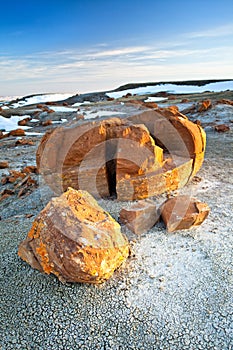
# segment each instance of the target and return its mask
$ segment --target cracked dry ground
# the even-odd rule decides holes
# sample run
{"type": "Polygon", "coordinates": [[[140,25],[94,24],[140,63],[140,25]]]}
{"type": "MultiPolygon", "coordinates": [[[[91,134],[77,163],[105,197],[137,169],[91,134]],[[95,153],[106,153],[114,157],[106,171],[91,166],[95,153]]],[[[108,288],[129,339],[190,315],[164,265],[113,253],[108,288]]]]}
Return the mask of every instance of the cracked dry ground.
{"type": "MultiPolygon", "coordinates": [[[[170,349],[189,350],[203,349],[228,350],[233,348],[232,279],[232,242],[233,172],[232,166],[233,156],[232,131],[223,134],[207,131],[207,149],[204,164],[198,175],[199,179],[191,183],[180,192],[192,195],[208,203],[211,209],[210,215],[203,225],[195,229],[184,231],[179,231],[175,234],[167,234],[162,224],[157,225],[146,234],[134,242],[132,256],[111,279],[101,286],[78,284],[62,284],[53,276],[46,276],[34,270],[18,258],[17,253],[18,245],[26,236],[35,217],[48,201],[50,195],[48,189],[42,185],[27,195],[19,198],[13,195],[1,202],[1,218],[0,224],[1,244],[0,270],[1,282],[0,292],[1,302],[0,349],[14,349],[170,349]]],[[[36,142],[34,146],[26,146],[19,149],[12,148],[7,158],[14,168],[34,164],[36,142]]],[[[102,199],[98,202],[116,218],[123,204],[119,202],[102,199]]],[[[11,140],[8,140],[4,152],[9,150],[11,140]]]]}

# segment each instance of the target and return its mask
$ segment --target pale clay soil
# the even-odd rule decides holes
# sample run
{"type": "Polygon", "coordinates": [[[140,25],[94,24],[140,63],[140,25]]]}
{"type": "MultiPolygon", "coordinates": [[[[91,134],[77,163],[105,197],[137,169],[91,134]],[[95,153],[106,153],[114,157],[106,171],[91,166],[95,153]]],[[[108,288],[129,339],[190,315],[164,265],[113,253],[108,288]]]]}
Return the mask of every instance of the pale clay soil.
{"type": "MultiPolygon", "coordinates": [[[[0,292],[0,312],[1,316],[0,331],[0,349],[124,349],[160,349],[189,350],[203,349],[228,350],[233,349],[233,268],[232,264],[233,246],[233,165],[233,130],[220,134],[207,127],[207,147],[204,164],[198,175],[200,182],[193,181],[179,192],[188,194],[207,203],[211,210],[210,215],[199,228],[168,234],[161,222],[141,237],[135,237],[122,227],[131,240],[132,251],[131,256],[109,281],[101,285],[69,284],[62,284],[53,276],[44,275],[34,270],[17,256],[17,246],[27,234],[35,217],[46,204],[51,196],[49,189],[40,182],[40,186],[29,195],[18,199],[14,196],[0,202],[1,211],[0,232],[1,237],[0,274],[1,279],[0,292]],[[35,215],[29,219],[24,216],[29,213],[35,215]]],[[[8,160],[13,170],[23,166],[35,164],[35,153],[40,137],[34,137],[36,141],[34,146],[11,147],[13,141],[7,140],[1,144],[0,160],[8,160]]],[[[99,203],[117,220],[122,206],[127,204],[111,200],[100,199],[99,203]]],[[[232,107],[224,106],[217,116],[229,122],[233,118],[232,107]]],[[[153,199],[159,204],[164,200],[165,196],[153,199]]],[[[0,174],[8,173],[5,168],[0,174]]],[[[118,111],[123,111],[123,104],[118,111]]],[[[211,117],[211,110],[206,116],[211,117]]]]}

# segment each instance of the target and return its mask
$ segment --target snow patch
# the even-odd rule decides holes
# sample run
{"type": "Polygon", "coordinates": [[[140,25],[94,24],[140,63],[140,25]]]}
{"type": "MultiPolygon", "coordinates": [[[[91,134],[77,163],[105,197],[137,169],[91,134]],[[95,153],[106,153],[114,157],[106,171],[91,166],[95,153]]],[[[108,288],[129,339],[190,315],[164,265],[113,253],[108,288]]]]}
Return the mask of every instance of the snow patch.
{"type": "Polygon", "coordinates": [[[43,95],[36,95],[32,97],[26,98],[25,100],[21,101],[18,102],[11,105],[12,108],[16,108],[28,105],[40,103],[45,102],[50,102],[61,101],[73,96],[75,94],[45,94],[43,95]]]}
{"type": "Polygon", "coordinates": [[[83,112],[83,114],[86,120],[87,119],[93,119],[98,117],[111,116],[121,114],[126,114],[126,113],[114,111],[104,111],[100,110],[102,111],[94,111],[96,112],[91,111],[87,111],[83,112]]]}
{"type": "Polygon", "coordinates": [[[36,132],[26,132],[24,133],[28,136],[37,136],[44,135],[44,133],[36,132]]]}
{"type": "Polygon", "coordinates": [[[72,107],[78,107],[82,105],[92,104],[91,103],[90,101],[84,101],[82,102],[78,102],[72,105],[72,107]]]}
{"type": "Polygon", "coordinates": [[[145,100],[143,101],[146,102],[159,102],[167,100],[169,98],[157,97],[149,97],[145,100]]]}
{"type": "Polygon", "coordinates": [[[64,123],[68,121],[67,119],[63,119],[56,121],[52,121],[52,124],[59,124],[64,123]]]}
{"type": "Polygon", "coordinates": [[[58,106],[50,106],[52,107],[50,108],[56,112],[75,112],[78,110],[75,108],[70,107],[58,106]]]}
{"type": "Polygon", "coordinates": [[[199,93],[205,92],[206,91],[217,92],[229,90],[233,90],[233,81],[224,81],[226,82],[222,82],[210,83],[203,86],[187,85],[166,84],[162,84],[153,86],[140,87],[126,90],[108,93],[106,95],[112,98],[119,98],[123,96],[128,93],[140,95],[153,94],[151,93],[166,92],[176,94],[199,93]]]}
{"type": "Polygon", "coordinates": [[[9,131],[14,130],[20,128],[25,130],[31,128],[27,126],[20,126],[18,125],[18,121],[22,120],[28,117],[30,117],[29,115],[19,116],[13,116],[10,118],[6,118],[0,115],[0,129],[4,130],[7,132],[11,132],[9,131]]]}

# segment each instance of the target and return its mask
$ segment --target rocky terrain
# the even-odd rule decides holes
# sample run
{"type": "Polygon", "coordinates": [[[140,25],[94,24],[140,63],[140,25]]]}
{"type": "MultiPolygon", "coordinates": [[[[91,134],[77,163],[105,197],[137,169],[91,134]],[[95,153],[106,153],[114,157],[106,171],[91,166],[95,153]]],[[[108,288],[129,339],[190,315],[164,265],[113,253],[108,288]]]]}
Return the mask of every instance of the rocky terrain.
{"type": "MultiPolygon", "coordinates": [[[[36,102],[27,98],[2,103],[0,110],[0,128],[5,130],[0,131],[0,168],[1,182],[0,186],[1,282],[1,338],[0,349],[7,349],[204,349],[228,350],[233,348],[232,279],[232,242],[233,172],[232,165],[233,91],[226,91],[177,94],[166,92],[133,95],[128,92],[117,98],[105,93],[99,93],[71,96],[61,100],[36,102]],[[149,107],[157,108],[156,103],[160,108],[174,105],[198,125],[202,125],[207,134],[207,146],[204,163],[200,171],[186,187],[179,189],[176,193],[188,195],[207,203],[211,212],[202,226],[186,230],[180,230],[169,234],[161,221],[141,235],[135,235],[122,223],[122,230],[130,240],[131,255],[106,283],[99,285],[61,283],[52,275],[45,275],[33,269],[17,256],[19,242],[25,239],[35,218],[46,205],[54,194],[38,173],[36,166],[36,151],[45,132],[61,125],[83,125],[86,121],[116,117],[124,119],[140,113],[149,107]]],[[[121,210],[133,203],[118,201],[113,197],[98,199],[98,204],[118,220],[121,210]]],[[[152,198],[157,207],[167,199],[166,193],[152,198]]]]}

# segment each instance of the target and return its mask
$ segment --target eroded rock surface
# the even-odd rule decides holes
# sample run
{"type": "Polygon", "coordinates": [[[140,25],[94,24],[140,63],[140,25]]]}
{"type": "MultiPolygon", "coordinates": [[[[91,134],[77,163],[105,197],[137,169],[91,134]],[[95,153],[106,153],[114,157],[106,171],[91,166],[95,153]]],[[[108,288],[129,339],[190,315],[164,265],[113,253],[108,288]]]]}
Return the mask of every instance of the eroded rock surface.
{"type": "Polygon", "coordinates": [[[207,204],[200,201],[194,198],[190,198],[189,196],[185,195],[180,196],[168,199],[162,206],[161,211],[161,216],[169,233],[177,230],[188,229],[194,226],[198,226],[205,220],[208,215],[210,210],[207,204]]]}
{"type": "Polygon", "coordinates": [[[112,118],[107,120],[88,123],[71,127],[62,127],[46,134],[42,140],[37,152],[37,163],[40,173],[42,173],[49,184],[55,191],[65,190],[70,186],[77,189],[84,189],[96,196],[106,197],[111,195],[116,189],[116,181],[123,178],[145,174],[149,171],[153,171],[160,168],[163,162],[163,150],[157,146],[144,125],[134,125],[127,121],[117,118],[112,118]]]}
{"type": "Polygon", "coordinates": [[[76,189],[84,189],[96,197],[107,197],[116,194],[118,200],[130,200],[141,199],[177,189],[183,186],[195,175],[202,165],[206,143],[205,134],[201,126],[193,123],[185,116],[179,112],[177,107],[173,106],[168,108],[149,109],[141,113],[124,119],[114,118],[81,124],[72,124],[68,126],[61,127],[47,133],[43,138],[37,152],[37,166],[44,179],[56,193],[60,194],[70,186],[76,189]]]}
{"type": "Polygon", "coordinates": [[[85,191],[77,191],[70,188],[62,196],[52,199],[36,218],[26,239],[20,244],[18,253],[20,257],[36,269],[47,274],[54,273],[61,281],[77,282],[100,283],[108,279],[129,255],[129,245],[125,236],[121,233],[119,224],[106,212],[100,207],[92,196],[85,191]]]}

